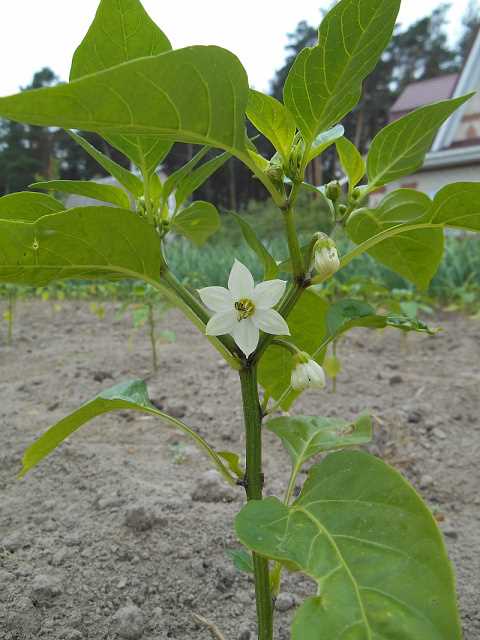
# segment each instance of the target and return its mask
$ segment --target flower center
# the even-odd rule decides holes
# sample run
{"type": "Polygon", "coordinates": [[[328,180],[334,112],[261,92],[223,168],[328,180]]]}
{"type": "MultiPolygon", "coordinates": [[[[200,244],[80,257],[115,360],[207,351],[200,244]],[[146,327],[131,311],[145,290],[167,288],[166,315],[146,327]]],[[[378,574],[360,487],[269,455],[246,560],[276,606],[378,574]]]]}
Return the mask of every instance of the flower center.
{"type": "Polygon", "coordinates": [[[237,312],[237,319],[240,323],[240,321],[249,317],[254,314],[255,310],[255,306],[253,302],[249,299],[242,299],[235,302],[235,308],[237,312]]]}

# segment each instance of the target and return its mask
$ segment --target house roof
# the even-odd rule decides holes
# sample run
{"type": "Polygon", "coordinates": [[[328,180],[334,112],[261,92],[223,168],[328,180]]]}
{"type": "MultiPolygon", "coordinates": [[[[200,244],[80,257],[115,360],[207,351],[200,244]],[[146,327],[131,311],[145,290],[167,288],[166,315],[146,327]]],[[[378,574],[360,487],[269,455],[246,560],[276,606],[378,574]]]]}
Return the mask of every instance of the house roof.
{"type": "Polygon", "coordinates": [[[456,73],[411,83],[407,86],[394,104],[391,110],[391,120],[395,119],[401,115],[429,103],[443,100],[451,98],[453,94],[460,75],[456,73]]]}

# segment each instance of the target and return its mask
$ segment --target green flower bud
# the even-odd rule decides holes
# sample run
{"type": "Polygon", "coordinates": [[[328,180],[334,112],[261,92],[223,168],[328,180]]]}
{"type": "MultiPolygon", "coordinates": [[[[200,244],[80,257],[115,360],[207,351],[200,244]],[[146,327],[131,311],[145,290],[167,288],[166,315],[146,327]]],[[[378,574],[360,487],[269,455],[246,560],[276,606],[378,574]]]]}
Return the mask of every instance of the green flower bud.
{"type": "Polygon", "coordinates": [[[325,193],[327,198],[334,202],[338,201],[342,193],[342,189],[340,184],[337,180],[329,183],[326,187],[325,193]]]}

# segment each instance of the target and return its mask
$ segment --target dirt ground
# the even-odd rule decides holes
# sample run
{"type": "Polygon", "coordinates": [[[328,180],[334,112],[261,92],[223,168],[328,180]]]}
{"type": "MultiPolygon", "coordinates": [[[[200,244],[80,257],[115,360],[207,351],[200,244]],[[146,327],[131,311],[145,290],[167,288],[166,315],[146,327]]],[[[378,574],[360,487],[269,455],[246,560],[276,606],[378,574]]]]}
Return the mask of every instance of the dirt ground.
{"type": "MultiPolygon", "coordinates": [[[[177,343],[161,346],[161,372],[151,377],[149,345],[145,330],[132,335],[130,318],[118,318],[110,305],[103,321],[91,313],[88,303],[62,303],[61,312],[44,302],[22,302],[19,306],[13,347],[0,343],[0,639],[96,640],[118,638],[152,640],[208,640],[210,633],[191,618],[194,612],[216,623],[228,640],[254,639],[254,605],[251,578],[234,570],[225,550],[238,548],[231,524],[243,501],[242,489],[232,493],[207,486],[209,462],[191,443],[152,418],[124,413],[105,416],[88,425],[23,481],[15,480],[23,450],[44,428],[104,389],[124,379],[149,376],[151,398],[196,429],[216,447],[240,452],[243,443],[239,390],[235,373],[222,365],[216,352],[174,311],[162,323],[177,332],[177,343]]],[[[422,492],[439,519],[457,573],[460,604],[466,640],[480,639],[480,324],[476,321],[452,315],[436,319],[445,332],[433,338],[413,334],[406,341],[397,333],[353,332],[338,348],[345,365],[337,393],[307,393],[297,405],[296,413],[353,418],[366,409],[376,415],[376,439],[372,448],[407,475],[422,492]]],[[[289,623],[297,603],[311,591],[311,585],[299,576],[289,576],[279,606],[277,639],[289,639],[289,623]]],[[[280,495],[288,476],[288,458],[272,434],[266,434],[266,490],[280,495]]]]}

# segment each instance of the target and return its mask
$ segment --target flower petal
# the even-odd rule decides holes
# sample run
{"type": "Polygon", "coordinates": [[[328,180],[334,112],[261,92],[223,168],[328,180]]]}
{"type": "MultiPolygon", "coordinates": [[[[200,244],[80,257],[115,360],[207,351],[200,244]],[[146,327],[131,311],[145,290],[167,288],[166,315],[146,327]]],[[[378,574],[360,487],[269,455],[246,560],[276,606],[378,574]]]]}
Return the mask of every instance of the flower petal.
{"type": "Polygon", "coordinates": [[[235,325],[238,324],[235,312],[233,308],[232,310],[215,314],[209,321],[206,327],[206,334],[214,336],[228,334],[226,333],[231,333],[235,325]]]}
{"type": "Polygon", "coordinates": [[[252,317],[253,322],[258,328],[267,333],[275,335],[290,335],[290,331],[286,322],[282,316],[274,309],[257,309],[252,317]]]}
{"type": "Polygon", "coordinates": [[[259,330],[252,321],[251,317],[237,322],[232,332],[233,337],[236,343],[248,358],[256,349],[259,341],[259,330]]]}
{"type": "Polygon", "coordinates": [[[248,268],[236,259],[229,276],[228,287],[235,300],[239,300],[243,298],[252,299],[254,288],[254,280],[252,275],[248,268]]]}
{"type": "Polygon", "coordinates": [[[281,299],[285,291],[286,285],[286,281],[276,279],[274,280],[269,280],[261,283],[255,287],[252,300],[257,308],[262,309],[268,309],[274,307],[281,299]]]}
{"type": "Polygon", "coordinates": [[[211,310],[217,312],[223,312],[234,309],[234,301],[232,295],[229,290],[223,287],[213,286],[197,290],[203,303],[211,310]]]}

